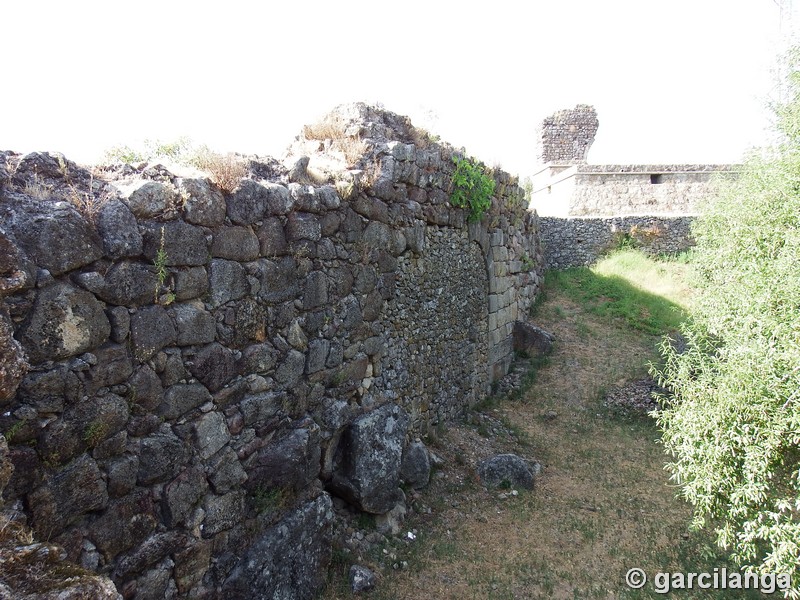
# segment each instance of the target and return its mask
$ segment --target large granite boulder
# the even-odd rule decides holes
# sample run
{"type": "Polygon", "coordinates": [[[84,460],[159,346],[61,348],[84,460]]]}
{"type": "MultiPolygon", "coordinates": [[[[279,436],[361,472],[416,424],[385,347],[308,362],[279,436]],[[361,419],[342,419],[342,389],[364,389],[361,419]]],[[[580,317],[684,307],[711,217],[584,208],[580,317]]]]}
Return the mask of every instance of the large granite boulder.
{"type": "Polygon", "coordinates": [[[331,526],[333,519],[332,503],[330,497],[324,493],[315,499],[301,506],[266,531],[263,536],[248,549],[223,585],[223,597],[233,600],[290,600],[312,599],[325,582],[325,572],[331,558],[331,526]]]}
{"type": "Polygon", "coordinates": [[[375,410],[359,417],[342,432],[333,459],[332,477],[329,486],[332,491],[366,512],[380,514],[388,512],[404,498],[399,486],[403,446],[410,419],[407,413],[398,405],[386,404],[375,410]]]}

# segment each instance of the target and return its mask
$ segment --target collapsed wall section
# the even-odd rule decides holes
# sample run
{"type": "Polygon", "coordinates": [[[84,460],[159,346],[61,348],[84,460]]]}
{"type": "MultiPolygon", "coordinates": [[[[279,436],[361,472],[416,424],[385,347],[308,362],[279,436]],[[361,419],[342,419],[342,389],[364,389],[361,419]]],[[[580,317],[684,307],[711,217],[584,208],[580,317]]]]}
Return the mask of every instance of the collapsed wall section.
{"type": "Polygon", "coordinates": [[[509,369],[513,322],[527,310],[538,289],[542,266],[537,218],[525,210],[522,190],[508,174],[497,172],[492,210],[479,222],[468,224],[464,211],[448,205],[453,150],[421,137],[404,117],[357,104],[333,113],[327,124],[335,139],[310,131],[299,143],[314,148],[287,171],[272,161],[244,160],[246,176],[227,189],[198,176],[177,176],[160,165],[120,166],[91,173],[56,154],[4,155],[0,209],[0,243],[14,259],[2,262],[2,324],[14,336],[2,342],[16,352],[2,364],[0,429],[8,439],[13,472],[2,496],[42,537],[62,545],[71,560],[110,576],[125,596],[236,597],[312,596],[330,556],[331,494],[339,495],[363,510],[383,514],[399,500],[399,455],[409,438],[463,411],[509,369]],[[325,175],[325,158],[344,156],[352,168],[325,175]]]}

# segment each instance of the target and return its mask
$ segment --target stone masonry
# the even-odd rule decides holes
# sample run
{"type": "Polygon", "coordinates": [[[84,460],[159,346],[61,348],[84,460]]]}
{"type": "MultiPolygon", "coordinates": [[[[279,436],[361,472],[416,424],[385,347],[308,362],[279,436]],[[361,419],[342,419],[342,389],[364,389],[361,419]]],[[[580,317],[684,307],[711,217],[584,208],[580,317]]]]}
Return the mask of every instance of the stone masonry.
{"type": "Polygon", "coordinates": [[[311,598],[330,559],[331,495],[338,495],[362,510],[383,514],[403,499],[399,487],[400,456],[410,440],[440,422],[454,418],[488,392],[491,382],[506,374],[511,360],[513,323],[526,313],[538,290],[543,265],[537,217],[526,210],[523,191],[509,174],[495,171],[496,191],[491,211],[475,224],[448,202],[455,149],[429,141],[403,117],[361,104],[341,107],[296,140],[288,169],[271,159],[244,159],[245,177],[226,188],[197,175],[176,175],[159,164],[119,165],[89,171],[59,155],[2,153],[0,176],[0,247],[3,251],[0,298],[0,347],[11,349],[0,363],[0,431],[6,435],[13,472],[2,496],[7,509],[23,516],[38,537],[63,546],[67,559],[111,578],[124,598],[311,598]]]}
{"type": "Polygon", "coordinates": [[[626,238],[647,252],[656,253],[681,251],[691,246],[690,223],[708,197],[714,193],[715,182],[720,178],[735,176],[736,165],[595,165],[586,163],[587,153],[597,130],[596,113],[592,107],[580,104],[576,109],[561,111],[544,120],[541,127],[540,170],[532,177],[532,190],[529,208],[546,220],[542,240],[547,268],[562,268],[592,264],[602,253],[626,238]]]}

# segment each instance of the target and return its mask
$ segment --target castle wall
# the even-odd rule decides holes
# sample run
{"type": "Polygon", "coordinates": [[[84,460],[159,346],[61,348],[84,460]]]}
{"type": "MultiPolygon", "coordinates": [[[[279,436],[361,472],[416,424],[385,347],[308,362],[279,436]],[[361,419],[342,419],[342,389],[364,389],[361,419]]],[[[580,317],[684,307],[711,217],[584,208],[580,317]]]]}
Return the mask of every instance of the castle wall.
{"type": "Polygon", "coordinates": [[[508,174],[496,172],[496,199],[482,222],[469,224],[464,211],[448,205],[453,149],[420,141],[406,119],[360,105],[342,130],[360,132],[365,154],[343,185],[291,182],[270,163],[249,161],[249,174],[228,192],[200,177],[178,177],[158,165],[89,172],[55,155],[7,155],[0,205],[0,243],[9,253],[2,322],[10,327],[30,366],[1,393],[0,429],[8,439],[14,471],[4,493],[5,502],[23,513],[39,537],[63,545],[70,559],[109,576],[128,597],[272,597],[289,585],[296,597],[311,597],[330,556],[331,494],[340,494],[370,513],[389,511],[398,496],[397,470],[377,477],[369,490],[356,453],[379,453],[382,466],[398,458],[406,440],[458,415],[488,392],[490,383],[509,370],[513,322],[527,311],[538,289],[542,266],[537,217],[524,209],[523,191],[508,174]],[[359,443],[357,435],[372,435],[373,443],[359,443]]]}

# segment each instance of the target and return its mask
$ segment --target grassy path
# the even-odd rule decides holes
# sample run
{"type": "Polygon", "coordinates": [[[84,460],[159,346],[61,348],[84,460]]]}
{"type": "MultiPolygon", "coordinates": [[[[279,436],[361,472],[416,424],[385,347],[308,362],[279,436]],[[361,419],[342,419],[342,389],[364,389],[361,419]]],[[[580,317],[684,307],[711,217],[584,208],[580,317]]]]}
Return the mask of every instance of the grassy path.
{"type": "MultiPolygon", "coordinates": [[[[646,376],[648,361],[657,360],[658,333],[678,322],[677,306],[667,298],[632,288],[618,273],[626,270],[644,280],[644,286],[659,285],[659,293],[685,300],[680,264],[669,263],[668,272],[660,273],[649,260],[633,268],[625,262],[639,258],[623,255],[604,265],[603,275],[585,270],[550,279],[545,299],[537,309],[534,321],[556,335],[557,343],[549,361],[537,368],[535,383],[516,400],[495,403],[472,415],[471,424],[451,427],[432,445],[447,463],[420,497],[418,505],[431,505],[431,514],[412,514],[403,527],[418,530],[419,539],[400,548],[398,560],[410,563],[406,570],[384,569],[374,598],[391,599],[570,599],[661,598],[650,584],[637,592],[625,586],[625,572],[635,566],[650,574],[667,571],[703,571],[726,565],[704,534],[688,533],[690,508],[677,498],[664,469],[665,459],[655,424],[649,417],[624,414],[603,406],[606,390],[646,376]],[[477,461],[494,453],[510,451],[540,462],[544,468],[533,492],[486,491],[474,476],[477,461]],[[664,278],[677,282],[664,288],[664,278]]],[[[737,598],[730,591],[717,595],[695,591],[671,593],[672,598],[737,598]]],[[[350,595],[342,581],[334,581],[324,598],[342,598],[350,595]]],[[[380,569],[381,552],[370,563],[380,569]]]]}

